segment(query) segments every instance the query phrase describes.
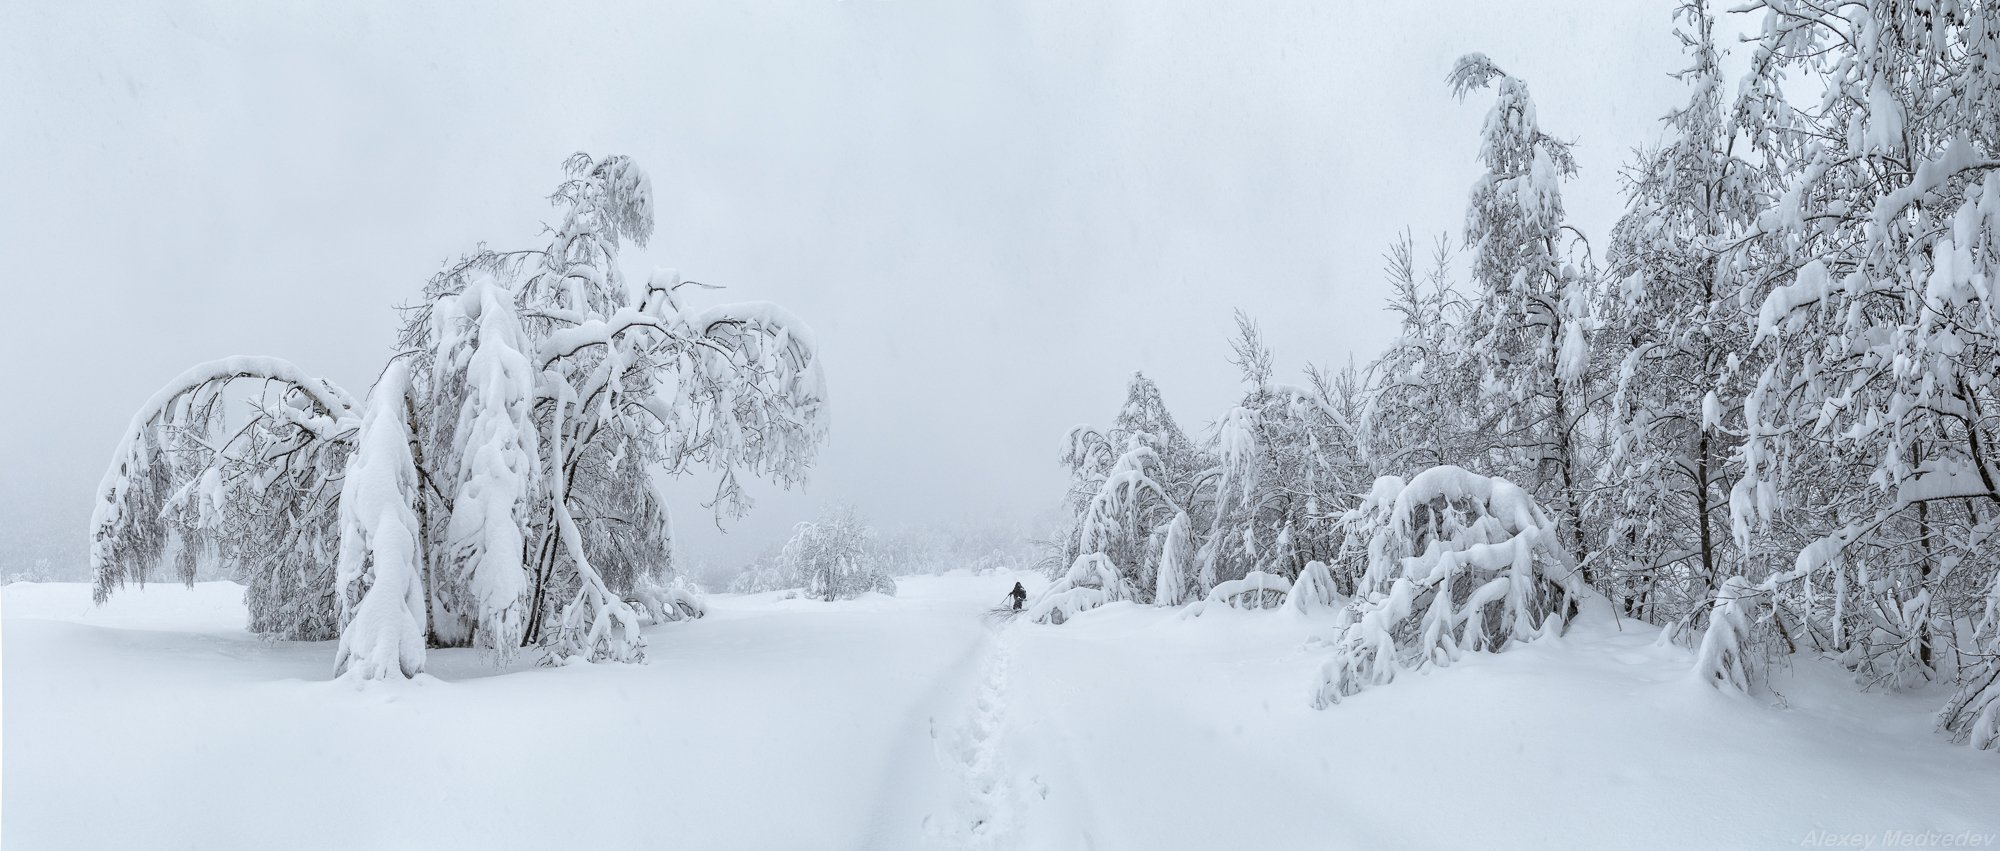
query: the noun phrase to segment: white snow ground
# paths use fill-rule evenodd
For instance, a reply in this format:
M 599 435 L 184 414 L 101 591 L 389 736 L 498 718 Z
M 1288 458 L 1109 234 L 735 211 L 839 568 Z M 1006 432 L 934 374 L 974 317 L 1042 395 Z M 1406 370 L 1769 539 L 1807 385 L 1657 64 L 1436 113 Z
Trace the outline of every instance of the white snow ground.
M 432 651 L 429 676 L 408 685 L 359 689 L 329 681 L 333 644 L 266 643 L 245 634 L 237 587 L 224 583 L 129 590 L 97 610 L 83 584 L 13 584 L 0 591 L 4 741 L 0 741 L 0 844 L 10 851 L 50 848 L 562 848 L 566 847 L 1171 849 L 1176 848 L 1785 848 L 1819 837 L 2000 833 L 2000 760 L 1938 741 L 1929 730 L 1937 695 L 1857 695 L 1834 670 L 1803 665 L 1779 678 L 1787 709 L 1724 697 L 1689 679 L 1686 651 L 1655 646 L 1652 630 L 1586 624 L 1568 636 L 1403 679 L 1318 712 L 1307 701 L 1323 651 L 1308 646 L 1316 628 L 1285 613 L 1223 612 L 1193 619 L 1121 603 L 1059 627 L 987 626 L 978 615 L 1012 583 L 1013 577 L 904 578 L 901 596 L 830 604 L 765 595 L 713 598 L 710 618 L 653 629 L 649 665 L 495 670 L 474 652 Z

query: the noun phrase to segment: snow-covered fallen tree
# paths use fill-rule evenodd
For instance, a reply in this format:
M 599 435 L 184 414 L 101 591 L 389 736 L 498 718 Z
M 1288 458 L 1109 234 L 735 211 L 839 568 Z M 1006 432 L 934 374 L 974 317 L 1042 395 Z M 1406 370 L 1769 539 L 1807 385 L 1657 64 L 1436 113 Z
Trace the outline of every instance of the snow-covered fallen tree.
M 1112 562 L 1103 553 L 1087 553 L 1077 558 L 1065 575 L 1053 583 L 1024 608 L 1026 617 L 1035 623 L 1061 624 L 1084 611 L 1112 602 L 1136 599 L 1136 590 L 1121 577 Z
M 1315 703 L 1323 708 L 1368 687 L 1391 682 L 1400 670 L 1447 665 L 1469 652 L 1498 649 L 1561 628 L 1576 607 L 1600 599 L 1583 581 L 1555 537 L 1555 524 L 1524 490 L 1503 479 L 1479 475 L 1451 465 L 1426 470 L 1406 482 L 1394 476 L 1380 478 L 1363 502 L 1343 518 L 1351 546 L 1366 552 L 1366 567 L 1331 659 L 1324 665 Z
M 672 528 L 656 479 L 706 468 L 718 476 L 712 505 L 719 519 L 748 510 L 741 479 L 758 476 L 786 487 L 802 481 L 825 437 L 825 390 L 814 336 L 804 324 L 770 303 L 685 306 L 679 276 L 663 269 L 637 287 L 625 279 L 617 257 L 623 244 L 645 244 L 654 224 L 651 180 L 628 158 L 578 155 L 565 162 L 566 178 L 552 198 L 559 212 L 543 246 L 513 251 L 482 250 L 440 270 L 405 314 L 396 354 L 371 393 L 365 415 L 349 394 L 275 357 L 230 358 L 196 366 L 165 385 L 134 417 L 103 480 L 91 526 L 91 561 L 99 603 L 127 582 L 144 582 L 166 554 L 178 552 L 177 577 L 191 583 L 199 559 L 217 559 L 244 581 L 251 630 L 288 639 L 341 639 L 336 669 L 370 679 L 420 672 L 425 646 L 475 646 L 504 657 L 532 646 L 550 662 L 643 659 L 642 622 L 699 616 L 700 602 L 675 580 Z

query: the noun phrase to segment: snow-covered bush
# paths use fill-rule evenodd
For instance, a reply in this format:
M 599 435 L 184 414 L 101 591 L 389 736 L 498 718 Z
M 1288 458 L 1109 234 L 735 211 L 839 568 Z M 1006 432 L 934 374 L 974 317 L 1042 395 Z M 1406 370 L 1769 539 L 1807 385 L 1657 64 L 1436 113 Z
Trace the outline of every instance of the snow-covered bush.
M 1047 588 L 1025 607 L 1025 616 L 1034 623 L 1061 624 L 1082 612 L 1111 602 L 1133 600 L 1137 596 L 1134 588 L 1122 578 L 1110 560 L 1101 553 L 1088 553 L 1078 557 L 1067 572 Z
M 1247 610 L 1273 609 L 1282 606 L 1293 589 L 1293 582 L 1283 577 L 1261 571 L 1254 571 L 1242 577 L 1218 583 L 1209 593 L 1205 599 L 1190 606 L 1185 615 L 1196 616 L 1215 606 Z
M 685 576 L 681 576 L 664 583 L 648 576 L 627 593 L 626 602 L 637 610 L 644 619 L 656 624 L 702 618 L 708 613 L 706 604 Z
M 734 594 L 752 594 L 797 589 L 803 584 L 797 575 L 792 572 L 781 557 L 782 549 L 760 557 L 744 567 L 730 581 L 726 590 Z
M 1557 542 L 1555 524 L 1524 490 L 1503 479 L 1478 475 L 1457 467 L 1443 466 L 1420 473 L 1406 483 L 1395 476 L 1379 479 L 1363 503 L 1344 517 L 1351 544 L 1366 554 L 1366 565 L 1346 626 L 1334 642 L 1334 656 L 1325 664 L 1316 703 L 1326 707 L 1369 686 L 1389 683 L 1400 669 L 1449 664 L 1469 651 L 1498 650 L 1512 642 L 1528 640 L 1564 622 L 1570 608 L 1594 596 Z
M 1285 598 L 1284 607 L 1297 614 L 1305 616 L 1316 616 L 1340 611 L 1348 605 L 1349 600 L 1339 592 L 1329 566 L 1323 562 L 1315 560 L 1307 564 Z
M 816 520 L 798 523 L 778 558 L 787 574 L 796 578 L 808 596 L 828 601 L 851 598 L 870 592 L 894 595 L 896 588 L 895 581 L 874 562 L 873 532 L 850 506 L 833 507 Z
M 1252 571 L 1242 577 L 1217 583 L 1205 598 L 1188 605 L 1180 616 L 1184 618 L 1199 617 L 1215 607 L 1243 610 L 1267 610 L 1284 606 L 1294 587 L 1292 581 L 1281 576 L 1261 571 Z
M 542 246 L 512 251 L 482 250 L 440 270 L 405 314 L 395 357 L 361 410 L 349 394 L 275 357 L 230 358 L 196 366 L 167 384 L 134 416 L 103 480 L 91 526 L 91 560 L 99 603 L 128 581 L 142 582 L 171 554 L 181 580 L 191 582 L 201 559 L 221 560 L 244 580 L 251 629 L 289 639 L 342 638 L 337 669 L 370 677 L 413 674 L 428 646 L 479 646 L 503 657 L 526 646 L 543 649 L 545 661 L 642 659 L 639 601 L 653 619 L 699 611 L 691 597 L 654 593 L 675 578 L 671 522 L 654 477 L 710 469 L 719 475 L 712 505 L 719 518 L 748 509 L 741 479 L 760 476 L 787 487 L 803 479 L 825 435 L 824 388 L 815 342 L 806 326 L 769 303 L 686 306 L 679 276 L 663 269 L 638 287 L 627 281 L 617 260 L 621 247 L 649 239 L 653 220 L 650 180 L 629 158 L 578 155 L 565 162 L 566 178 L 553 197 L 558 215 Z
M 1698 647 L 1695 673 L 1700 680 L 1718 688 L 1748 693 L 1758 686 L 1758 672 L 1753 647 L 1753 629 L 1762 607 L 1763 595 L 1741 576 L 1732 576 L 1721 582 L 1709 612 L 1708 623 Z

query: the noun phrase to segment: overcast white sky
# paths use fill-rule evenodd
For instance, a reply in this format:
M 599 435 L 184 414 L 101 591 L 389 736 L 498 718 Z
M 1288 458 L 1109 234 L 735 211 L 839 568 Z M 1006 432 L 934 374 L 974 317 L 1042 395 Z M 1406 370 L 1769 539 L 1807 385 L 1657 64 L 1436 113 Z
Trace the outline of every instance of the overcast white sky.
M 1570 189 L 1571 210 L 1598 242 L 1619 208 L 1617 169 L 1680 96 L 1669 0 L 1630 2 L 1103 2 L 685 2 L 606 4 L 205 3 L 5 0 L 0 9 L 0 253 L 9 259 L 0 333 L 0 569 L 21 569 L 35 557 L 81 560 L 91 492 L 132 409 L 187 364 L 231 354 L 282 355 L 361 394 L 390 349 L 396 312 L 440 262 L 481 242 L 529 245 L 568 152 L 629 153 L 652 173 L 661 215 L 654 244 L 625 258 L 634 277 L 660 265 L 727 287 L 724 298 L 779 301 L 817 329 L 834 393 L 833 439 L 804 495 L 772 495 L 723 538 L 692 499 L 677 508 L 691 553 L 723 561 L 749 555 L 826 499 L 851 499 L 882 524 L 1037 511 L 1060 495 L 1056 448 L 1068 425 L 1110 418 L 1135 367 L 1156 376 L 1183 425 L 1198 429 L 1238 394 L 1224 341 L 1233 307 L 1260 318 L 1287 374 L 1306 361 L 1366 360 L 1390 338 L 1379 255 L 1401 229 L 1459 231 L 1485 97 L 1454 103 L 1442 80 L 1457 55 L 1479 49 L 1531 84 L 1545 128 L 1577 140 L 1584 174 Z

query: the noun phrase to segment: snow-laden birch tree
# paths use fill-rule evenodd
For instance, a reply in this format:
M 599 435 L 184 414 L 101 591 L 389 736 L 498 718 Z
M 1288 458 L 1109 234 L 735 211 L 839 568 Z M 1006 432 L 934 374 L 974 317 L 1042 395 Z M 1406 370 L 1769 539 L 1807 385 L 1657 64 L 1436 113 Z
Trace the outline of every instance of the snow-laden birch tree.
M 1733 116 L 1739 128 L 1784 180 L 1781 193 L 1758 218 L 1758 229 L 1779 249 L 1762 272 L 1771 285 L 1758 310 L 1754 345 L 1769 359 L 1746 400 L 1749 434 L 1739 454 L 1744 477 L 1732 490 L 1734 533 L 1745 542 L 1800 510 L 1828 518 L 1824 533 L 1781 569 L 1756 571 L 1750 579 L 1771 605 L 1764 625 L 1793 645 L 1837 654 L 1867 683 L 1899 687 L 1947 680 L 1958 690 L 1939 718 L 1946 734 L 1979 747 L 2000 747 L 2000 561 L 1993 543 L 2000 526 L 2000 416 L 2000 316 L 1994 304 L 2000 277 L 2000 13 L 1990 2 L 1914 4 L 1877 0 L 1831 5 L 1790 0 L 1757 3 L 1764 19 Z M 1787 95 L 1810 88 L 1802 105 Z
M 770 303 L 688 306 L 679 276 L 662 270 L 635 287 L 617 262 L 622 245 L 643 245 L 653 231 L 651 180 L 628 158 L 578 155 L 565 162 L 566 179 L 551 198 L 559 214 L 543 245 L 518 251 L 480 250 L 438 272 L 406 313 L 398 350 L 362 411 L 349 394 L 276 358 L 232 358 L 197 366 L 167 384 L 133 419 L 99 490 L 90 550 L 99 601 L 128 581 L 144 581 L 172 545 L 213 553 L 243 576 L 252 629 L 289 638 L 341 638 L 339 667 L 369 677 L 420 671 L 423 646 L 480 646 L 503 656 L 533 646 L 549 661 L 643 659 L 642 622 L 683 616 L 688 608 L 658 589 L 673 572 L 672 527 L 657 481 L 706 468 L 718 478 L 711 508 L 719 519 L 749 509 L 740 480 L 755 476 L 788 486 L 802 481 L 825 435 L 825 389 L 816 347 L 807 326 Z M 422 638 L 412 648 L 403 624 L 381 612 L 407 611 Z M 191 581 L 193 565 L 183 557 L 179 577 Z
M 1455 254 L 1448 237 L 1440 236 L 1433 244 L 1426 266 L 1420 272 L 1415 244 L 1406 231 L 1385 253 L 1385 273 L 1393 290 L 1386 308 L 1398 318 L 1398 337 L 1365 369 L 1356 433 L 1361 458 L 1370 474 L 1408 477 L 1437 465 L 1474 464 L 1479 391 L 1477 372 L 1461 346 L 1460 333 L 1469 306 L 1450 281 L 1450 266 Z
M 1470 310 L 1461 343 L 1480 379 L 1482 420 L 1478 431 L 1489 435 L 1490 470 L 1520 481 L 1561 519 L 1562 544 L 1574 557 L 1585 559 L 1583 500 L 1589 485 L 1578 434 L 1588 409 L 1590 312 L 1595 282 L 1584 251 L 1580 262 L 1571 258 L 1573 250 L 1583 247 L 1581 235 L 1566 222 L 1560 184 L 1577 170 L 1570 145 L 1542 130 L 1526 82 L 1505 73 L 1483 54 L 1469 54 L 1458 61 L 1447 80 L 1458 97 L 1493 85 L 1497 96 L 1484 121 L 1478 158 L 1487 170 L 1473 186 L 1466 219 L 1465 243 L 1472 252 Z
M 1605 295 L 1604 343 L 1621 357 L 1607 418 L 1610 437 L 1604 468 L 1609 539 L 1601 543 L 1609 571 L 1604 584 L 1629 614 L 1655 623 L 1686 618 L 1706 606 L 1721 578 L 1743 571 L 1745 556 L 1731 541 L 1727 505 L 1733 472 L 1727 464 L 1742 432 L 1743 397 L 1758 368 L 1750 349 L 1746 279 L 1754 275 L 1745 238 L 1754 228 L 1757 209 L 1768 199 L 1763 172 L 1735 154 L 1737 138 L 1726 126 L 1726 87 L 1713 34 L 1714 20 L 1703 0 L 1692 0 L 1677 10 L 1678 36 L 1691 63 L 1677 75 L 1689 88 L 1689 101 L 1663 118 L 1668 136 L 1628 170 L 1627 208 L 1613 232 L 1609 250 L 1610 291 Z

